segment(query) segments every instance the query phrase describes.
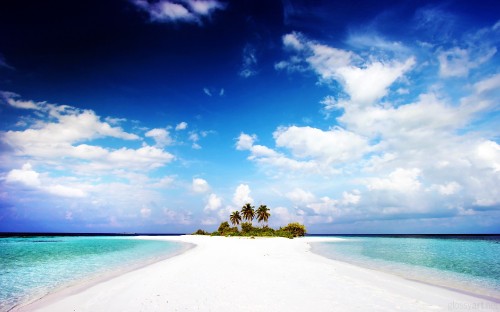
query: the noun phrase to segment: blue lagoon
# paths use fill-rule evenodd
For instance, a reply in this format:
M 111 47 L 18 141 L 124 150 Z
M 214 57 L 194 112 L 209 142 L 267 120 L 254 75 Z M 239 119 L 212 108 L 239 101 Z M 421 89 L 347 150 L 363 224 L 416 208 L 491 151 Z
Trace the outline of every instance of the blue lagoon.
M 500 235 L 376 235 L 372 236 L 339 236 L 343 241 L 312 243 L 312 251 L 335 260 L 343 261 L 360 266 L 383 271 L 399 275 L 405 278 L 449 288 L 500 301 Z
M 8 311 L 17 305 L 37 299 L 51 292 L 78 282 L 94 279 L 101 276 L 135 268 L 164 259 L 181 251 L 186 246 L 180 243 L 156 240 L 138 239 L 132 237 L 112 236 L 31 236 L 29 237 L 6 237 L 0 238 L 0 284 L 2 288 L 0 295 L 0 311 Z

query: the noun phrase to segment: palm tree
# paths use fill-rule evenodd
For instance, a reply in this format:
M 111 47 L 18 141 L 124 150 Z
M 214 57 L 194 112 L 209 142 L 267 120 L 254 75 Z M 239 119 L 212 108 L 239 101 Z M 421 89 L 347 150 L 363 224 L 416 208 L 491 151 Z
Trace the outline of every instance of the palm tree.
M 230 216 L 230 222 L 234 225 L 238 226 L 240 223 L 242 219 L 239 211 L 234 211 Z
M 260 224 L 260 222 L 265 222 L 267 223 L 269 218 L 271 215 L 269 212 L 270 209 L 265 205 L 260 205 L 258 209 L 256 211 L 257 220 Z
M 253 221 L 255 215 L 255 211 L 253 205 L 252 207 L 250 203 L 246 203 L 242 208 L 241 212 L 244 220 L 247 220 L 251 222 Z

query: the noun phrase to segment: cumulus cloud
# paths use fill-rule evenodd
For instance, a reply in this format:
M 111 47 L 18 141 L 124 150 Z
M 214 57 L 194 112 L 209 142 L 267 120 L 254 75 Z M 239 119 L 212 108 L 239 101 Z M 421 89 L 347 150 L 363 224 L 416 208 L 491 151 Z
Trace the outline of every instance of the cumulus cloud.
M 236 189 L 234 194 L 233 197 L 233 202 L 236 206 L 240 207 L 247 203 L 253 203 L 253 199 L 250 195 L 250 187 L 246 184 L 240 184 Z
M 286 197 L 290 199 L 292 202 L 300 204 L 305 204 L 310 203 L 315 201 L 316 199 L 314 194 L 308 191 L 306 191 L 300 188 L 295 188 L 295 189 L 291 191 L 286 194 Z
M 67 143 L 80 142 L 105 137 L 112 137 L 127 140 L 139 140 L 137 135 L 125 132 L 121 127 L 113 127 L 108 123 L 100 121 L 100 118 L 93 111 L 89 110 L 80 111 L 70 107 L 69 106 L 53 106 L 43 107 L 47 117 L 55 118 L 57 122 L 46 122 L 42 121 L 32 128 L 22 131 L 8 131 L 3 138 L 13 145 L 20 144 L 34 144 L 47 142 L 64 144 Z
M 419 178 L 421 174 L 421 170 L 417 168 L 406 169 L 402 168 L 398 168 L 390 173 L 387 178 L 371 178 L 367 180 L 367 185 L 368 189 L 373 190 L 381 190 L 396 191 L 404 193 L 408 193 L 416 191 L 420 189 L 421 185 Z
M 51 194 L 63 197 L 77 198 L 81 198 L 86 196 L 86 194 L 83 190 L 63 185 L 58 184 L 56 185 L 50 185 L 45 187 L 44 189 Z
M 179 22 L 196 23 L 200 24 L 204 18 L 210 18 L 213 13 L 218 10 L 224 10 L 226 6 L 225 4 L 216 0 L 186 0 L 182 1 L 160 0 L 152 3 L 146 0 L 133 0 L 132 3 L 142 10 L 148 13 L 152 21 L 159 22 Z
M 205 209 L 206 212 L 213 211 L 215 211 L 222 207 L 222 198 L 221 198 L 214 193 L 211 193 L 208 198 L 204 209 Z
M 9 172 L 6 177 L 6 181 L 9 183 L 21 183 L 27 186 L 32 187 L 39 187 L 41 184 L 39 177 L 39 173 L 33 170 L 31 164 L 27 163 L 22 166 L 22 169 L 14 169 Z
M 203 193 L 207 192 L 210 188 L 210 187 L 207 181 L 201 178 L 194 178 L 192 182 L 192 190 L 197 193 Z
M 275 64 L 275 69 L 296 72 L 312 71 L 317 75 L 320 83 L 330 85 L 336 92 L 335 96 L 325 96 L 321 103 L 323 113 L 335 117 L 334 126 L 327 130 L 312 127 L 286 126 L 278 127 L 273 134 L 275 146 L 258 145 L 256 136 L 243 133 L 237 138 L 236 149 L 249 152 L 248 159 L 256 164 L 261 171 L 281 181 L 274 185 L 277 193 L 293 203 L 295 211 L 282 207 L 284 216 L 296 216 L 308 223 L 315 224 L 333 222 L 337 224 L 375 220 L 435 217 L 440 218 L 482 214 L 489 210 L 494 211 L 500 203 L 500 194 L 495 186 L 500 183 L 500 147 L 495 139 L 499 135 L 491 126 L 496 118 L 486 115 L 497 110 L 500 74 L 481 75 L 481 69 L 492 60 L 497 50 L 491 44 L 482 40 L 481 31 L 468 37 L 466 44 L 443 48 L 438 45 L 418 46 L 427 50 L 435 62 L 422 63 L 419 52 L 401 43 L 387 41 L 380 38 L 352 37 L 348 43 L 357 49 L 350 51 L 314 41 L 299 33 L 293 32 L 283 36 L 283 47 L 289 58 Z M 446 77 L 468 78 L 467 83 L 458 91 Z M 283 181 L 282 175 L 289 175 L 300 170 L 300 174 Z M 469 72 L 477 69 L 475 78 L 469 78 Z M 486 124 L 481 129 L 474 128 L 477 122 Z M 422 70 L 427 72 L 425 79 L 419 77 Z M 314 193 L 318 191 L 329 196 L 321 197 Z M 345 190 L 348 184 L 352 191 Z M 493 32 L 488 28 L 482 32 Z
M 282 39 L 284 47 L 289 49 L 296 50 L 298 51 L 303 49 L 304 48 L 304 44 L 302 43 L 303 39 L 301 38 L 301 34 L 297 32 L 293 32 L 288 34 L 284 35 Z
M 27 125 L 26 129 L 17 131 L 10 130 L 0 133 L 0 140 L 11 147 L 16 157 L 31 157 L 42 159 L 53 164 L 55 160 L 65 160 L 63 165 L 84 170 L 111 170 L 119 168 L 126 168 L 132 170 L 149 170 L 163 166 L 174 159 L 173 155 L 161 149 L 165 144 L 169 144 L 171 140 L 166 129 L 154 129 L 147 132 L 145 137 L 152 137 L 156 142 L 156 146 L 143 145 L 142 147 L 135 149 L 124 147 L 113 149 L 90 144 L 96 139 L 114 138 L 129 141 L 137 141 L 141 137 L 125 131 L 120 127 L 113 127 L 107 122 L 103 122 L 100 117 L 91 110 L 82 110 L 66 105 L 51 104 L 44 102 L 24 101 L 10 96 L 9 100 L 34 103 L 33 105 L 23 105 L 23 109 L 32 109 L 37 112 L 35 122 L 31 125 Z
M 415 65 L 415 57 L 409 57 L 401 61 L 397 60 L 388 61 L 376 60 L 369 58 L 365 60 L 360 56 L 351 51 L 340 49 L 316 42 L 307 38 L 299 33 L 294 32 L 283 36 L 283 45 L 294 53 L 288 61 L 283 61 L 276 64 L 274 68 L 279 69 L 298 70 L 302 71 L 308 68 L 318 74 L 321 80 L 327 82 L 332 81 L 336 81 L 342 85 L 345 93 L 349 96 L 353 104 L 370 104 L 379 99 L 387 95 L 388 89 L 394 82 L 400 78 Z
M 43 184 L 40 178 L 40 174 L 32 168 L 31 164 L 27 163 L 22 166 L 22 169 L 14 169 L 9 172 L 6 177 L 6 183 L 19 183 L 28 187 L 46 192 L 57 196 L 66 197 L 85 197 L 86 193 L 82 190 L 74 187 L 58 184 Z
M 363 137 L 351 132 L 338 127 L 325 131 L 311 127 L 303 127 L 292 126 L 288 127 L 281 127 L 276 130 L 273 135 L 277 148 L 285 148 L 287 152 L 291 153 L 292 157 L 286 155 L 268 147 L 254 144 L 256 137 L 244 133 L 240 134 L 236 147 L 237 150 L 247 150 L 251 152 L 249 159 L 261 165 L 268 166 L 282 170 L 286 170 L 290 172 L 299 172 L 311 174 L 334 174 L 338 173 L 336 166 L 342 163 L 359 159 L 366 153 L 370 151 L 370 147 L 368 141 Z
M 180 123 L 176 125 L 175 130 L 178 131 L 184 130 L 187 129 L 188 125 L 188 123 L 184 122 L 180 122 Z
M 432 189 L 436 189 L 440 194 L 445 195 L 452 195 L 458 192 L 461 188 L 461 187 L 457 182 L 453 181 L 446 184 L 440 185 L 436 185 L 436 184 L 432 186 Z
M 256 136 L 254 135 L 250 135 L 243 133 L 241 133 L 236 144 L 236 149 L 239 150 L 249 150 L 253 146 L 255 139 L 256 141 Z
M 162 148 L 166 146 L 173 144 L 173 140 L 170 136 L 170 132 L 165 129 L 158 128 L 154 128 L 145 133 L 145 136 L 153 138 L 156 144 L 154 144 L 158 147 Z
M 366 139 L 356 134 L 337 127 L 326 131 L 310 127 L 302 127 L 292 126 L 290 127 L 280 128 L 273 134 L 277 147 L 285 147 L 290 150 L 295 157 L 302 158 L 312 158 L 327 164 L 332 164 L 349 160 L 359 159 L 364 153 L 368 151 L 368 143 Z

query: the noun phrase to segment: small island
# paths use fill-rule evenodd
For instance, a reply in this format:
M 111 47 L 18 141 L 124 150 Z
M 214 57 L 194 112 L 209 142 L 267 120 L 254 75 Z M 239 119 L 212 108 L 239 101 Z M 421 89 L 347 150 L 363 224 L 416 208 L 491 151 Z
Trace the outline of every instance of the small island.
M 304 236 L 306 233 L 306 229 L 304 225 L 297 222 L 293 222 L 276 230 L 268 226 L 268 221 L 271 215 L 270 210 L 266 205 L 260 205 L 257 209 L 249 203 L 247 203 L 242 207 L 241 211 L 233 211 L 229 217 L 229 220 L 233 226 L 232 228 L 227 220 L 221 223 L 216 231 L 212 233 L 199 229 L 192 234 L 197 235 L 227 236 L 258 237 L 284 237 L 292 239 L 296 237 Z M 254 227 L 252 223 L 255 218 L 262 226 L 260 227 Z

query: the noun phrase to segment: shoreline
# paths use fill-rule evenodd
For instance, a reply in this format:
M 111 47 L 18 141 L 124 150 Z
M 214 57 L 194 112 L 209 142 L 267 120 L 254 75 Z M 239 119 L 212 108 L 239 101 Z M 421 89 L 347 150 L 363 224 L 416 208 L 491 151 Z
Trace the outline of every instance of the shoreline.
M 464 287 L 465 282 L 463 281 L 449 276 L 441 277 L 437 280 L 431 280 L 418 276 L 418 277 L 403 273 L 399 270 L 392 270 L 372 263 L 359 262 L 333 258 L 321 251 L 321 247 L 316 246 L 314 244 L 332 240 L 326 240 L 322 241 L 314 241 L 310 242 L 311 246 L 311 252 L 326 258 L 336 261 L 353 265 L 362 268 L 393 275 L 410 281 L 441 288 L 486 300 L 488 300 L 496 303 L 500 303 L 500 293 L 490 288 L 480 286 L 481 292 L 475 291 L 470 288 Z
M 40 306 L 44 306 L 56 301 L 62 297 L 74 295 L 87 289 L 99 284 L 113 279 L 127 273 L 144 268 L 153 264 L 159 262 L 175 257 L 196 247 L 196 245 L 189 243 L 182 243 L 176 240 L 171 240 L 179 243 L 182 247 L 174 252 L 155 258 L 149 259 L 145 261 L 133 263 L 122 267 L 98 273 L 95 273 L 86 278 L 82 278 L 62 283 L 59 287 L 50 290 L 46 293 L 42 294 L 35 294 L 31 297 L 6 311 L 31 311 L 32 309 L 36 309 Z M 149 236 L 137 236 L 132 239 L 149 239 Z
M 422 282 L 332 259 L 312 252 L 309 243 L 337 240 L 342 238 L 323 238 L 307 237 L 290 240 L 283 238 L 261 238 L 252 239 L 233 237 L 176 236 L 151 238 L 192 244 L 190 248 L 171 257 L 119 275 L 97 280 L 84 286 L 58 291 L 22 307 L 17 307 L 12 311 L 99 311 L 103 309 L 107 311 L 155 311 L 164 309 L 235 311 L 280 310 L 297 311 L 304 310 L 329 311 L 334 306 L 347 311 L 373 310 L 378 311 L 396 310 L 419 311 L 465 307 L 481 304 L 500 310 L 500 304 L 490 299 Z M 138 237 L 138 239 L 149 239 L 152 237 Z

